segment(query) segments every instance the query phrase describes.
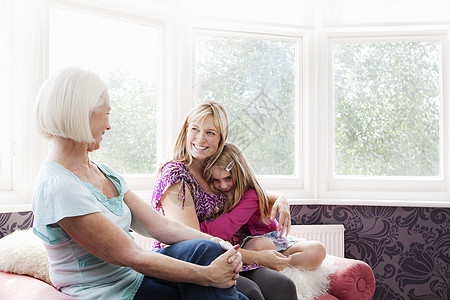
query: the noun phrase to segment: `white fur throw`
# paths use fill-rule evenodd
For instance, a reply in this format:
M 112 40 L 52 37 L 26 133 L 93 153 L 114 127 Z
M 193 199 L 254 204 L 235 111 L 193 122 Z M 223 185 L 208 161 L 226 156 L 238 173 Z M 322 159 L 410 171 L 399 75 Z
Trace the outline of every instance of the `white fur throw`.
M 300 269 L 287 267 L 287 268 L 280 272 L 287 276 L 293 280 L 296 286 L 297 293 L 298 299 L 307 300 L 312 300 L 328 293 L 329 283 L 329 276 L 336 270 L 333 264 L 327 257 L 322 263 L 320 267 L 316 269 L 312 270 L 302 270 Z
M 29 230 L 16 231 L 0 239 L 0 271 L 32 276 L 48 283 L 51 285 L 49 277 L 49 264 L 47 254 L 41 240 L 33 233 L 32 229 L 27 229 Z

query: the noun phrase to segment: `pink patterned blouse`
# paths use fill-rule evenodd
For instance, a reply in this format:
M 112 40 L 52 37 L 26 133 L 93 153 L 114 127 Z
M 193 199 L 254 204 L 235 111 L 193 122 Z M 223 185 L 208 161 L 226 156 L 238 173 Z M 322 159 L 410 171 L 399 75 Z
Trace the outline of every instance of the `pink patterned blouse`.
M 188 187 L 193 198 L 198 219 L 200 223 L 214 219 L 217 213 L 221 212 L 225 206 L 226 197 L 220 193 L 211 194 L 206 192 L 200 185 L 188 168 L 182 162 L 170 162 L 163 166 L 157 177 L 154 188 L 151 203 L 154 208 L 163 215 L 165 214 L 162 206 L 160 200 L 167 188 L 174 184 L 181 182 L 183 183 L 178 195 L 178 199 L 182 201 L 183 207 L 185 202 L 185 187 Z

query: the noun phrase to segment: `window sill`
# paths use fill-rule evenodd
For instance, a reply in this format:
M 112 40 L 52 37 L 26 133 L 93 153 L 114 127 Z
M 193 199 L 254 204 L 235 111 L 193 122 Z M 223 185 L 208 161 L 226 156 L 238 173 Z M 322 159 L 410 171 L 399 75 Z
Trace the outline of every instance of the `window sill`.
M 308 198 L 300 199 L 286 195 L 290 205 L 329 205 L 352 206 L 385 206 L 408 207 L 427 207 L 450 208 L 450 200 L 434 200 L 418 199 L 410 200 L 388 199 L 350 199 L 342 198 L 338 199 L 316 198 L 318 199 Z M 0 213 L 16 212 L 31 211 L 31 199 L 27 202 L 11 192 L 6 192 L 4 193 L 0 193 Z M 136 191 L 136 194 L 149 204 L 152 196 L 152 191 Z M 281 190 L 276 192 L 284 194 Z
M 385 206 L 408 207 L 429 207 L 446 208 L 450 208 L 450 200 L 445 201 L 413 200 L 398 200 L 394 199 L 390 200 L 382 199 L 384 200 L 370 199 L 325 199 L 288 199 L 290 205 L 323 205 L 358 206 Z

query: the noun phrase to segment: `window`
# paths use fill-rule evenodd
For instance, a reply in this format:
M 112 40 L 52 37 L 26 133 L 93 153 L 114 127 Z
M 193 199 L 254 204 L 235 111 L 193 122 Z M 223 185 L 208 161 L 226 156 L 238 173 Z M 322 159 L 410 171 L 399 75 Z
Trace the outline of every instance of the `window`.
M 0 190 L 10 191 L 12 188 L 12 174 L 11 165 L 13 158 L 13 151 L 14 151 L 12 138 L 11 133 L 11 124 L 10 113 L 9 113 L 5 115 L 5 117 L 0 119 L 0 128 L 2 128 L 0 135 L 0 139 L 1 143 L 0 148 Z M 7 102 L 3 108 L 3 112 L 12 112 L 9 106 Z M 4 94 L 7 90 L 3 90 Z
M 2 102 L 2 118 L 0 118 L 0 126 L 1 130 L 0 133 L 0 190 L 10 191 L 12 188 L 12 164 L 14 147 L 13 143 L 11 127 L 12 123 L 11 117 L 12 109 L 11 103 L 7 101 Z M 0 88 L 0 99 L 11 99 L 11 80 L 10 73 L 12 67 L 5 62 L 0 70 L 0 82 L 2 82 L 2 88 Z
M 196 86 L 199 100 L 212 99 L 218 101 L 224 105 L 229 117 L 229 136 L 228 141 L 237 145 L 244 153 L 255 171 L 259 175 L 272 176 L 299 176 L 298 164 L 300 146 L 297 142 L 299 134 L 299 124 L 302 120 L 298 116 L 301 99 L 298 89 L 300 79 L 299 49 L 301 49 L 301 38 L 288 38 L 281 35 L 253 34 L 238 34 L 198 31 L 196 38 Z M 301 179 L 297 178 L 297 185 Z
M 441 152 L 442 154 L 441 127 L 442 104 L 441 97 L 441 41 L 377 41 L 334 41 L 333 46 L 334 143 L 334 175 L 343 177 L 348 176 L 385 176 L 438 177 L 442 175 Z
M 340 35 L 334 32 L 328 39 L 329 51 L 329 109 L 328 121 L 321 120 L 329 124 L 327 136 L 328 142 L 328 157 L 326 169 L 327 185 L 322 191 L 322 197 L 339 197 L 363 199 L 423 199 L 425 194 L 430 201 L 434 200 L 445 199 L 448 191 L 448 177 L 447 173 L 449 161 L 446 157 L 448 136 L 448 131 L 444 125 L 443 118 L 448 118 L 443 99 L 444 94 L 442 69 L 444 36 L 435 31 L 421 37 L 416 33 L 412 35 L 376 35 L 372 33 L 370 37 L 363 37 L 348 32 Z
M 7 190 L 7 191 L 12 189 L 11 182 L 12 177 L 11 168 L 12 157 L 13 151 L 13 147 L 11 133 L 11 121 L 8 115 L 0 120 L 0 127 L 2 130 L 0 133 L 0 139 L 1 143 L 0 150 L 0 190 Z M 8 106 L 3 108 L 4 111 L 12 111 Z
M 100 150 L 93 153 L 92 158 L 110 165 L 117 171 L 125 175 L 138 174 L 153 174 L 156 162 L 157 144 L 157 103 L 160 96 L 161 35 L 160 29 L 143 24 L 133 23 L 132 18 L 121 20 L 108 15 L 104 16 L 51 7 L 49 21 L 50 26 L 49 45 L 50 74 L 64 67 L 74 65 L 84 67 L 100 74 L 109 84 L 109 93 L 112 107 L 111 116 L 111 122 L 112 130 L 106 133 Z M 132 180 L 132 176 L 128 176 L 128 180 Z
M 0 98 L 0 102 L 2 105 L 2 116 L 0 120 L 0 190 L 9 191 L 12 189 L 12 173 L 11 167 L 13 158 L 12 153 L 13 153 L 12 124 L 11 116 L 12 114 L 12 103 L 6 99 L 12 99 L 12 84 L 13 58 L 12 51 L 13 47 L 11 39 L 12 35 L 12 18 L 8 10 L 12 8 L 12 3 L 9 1 L 3 1 L 0 5 Z
M 2 106 L 0 125 L 0 211 L 11 204 L 21 211 L 29 209 L 35 177 L 48 152 L 48 145 L 34 134 L 31 122 L 33 102 L 39 88 L 48 75 L 66 66 L 76 65 L 98 72 L 110 85 L 112 130 L 106 133 L 101 149 L 92 156 L 94 160 L 106 163 L 124 175 L 132 188 L 148 200 L 151 196 L 156 165 L 169 157 L 182 120 L 196 101 L 211 99 L 221 102 L 226 107 L 230 120 L 229 140 L 243 150 L 265 188 L 283 193 L 291 200 L 307 204 L 450 206 L 450 120 L 448 75 L 450 66 L 450 20 L 447 3 L 431 4 L 423 0 L 412 1 L 405 10 L 404 3 L 384 1 L 325 0 L 321 1 L 251 1 L 244 5 L 239 1 L 215 1 L 211 0 L 173 1 L 150 0 L 146 1 L 21 0 L 0 1 L 0 99 Z

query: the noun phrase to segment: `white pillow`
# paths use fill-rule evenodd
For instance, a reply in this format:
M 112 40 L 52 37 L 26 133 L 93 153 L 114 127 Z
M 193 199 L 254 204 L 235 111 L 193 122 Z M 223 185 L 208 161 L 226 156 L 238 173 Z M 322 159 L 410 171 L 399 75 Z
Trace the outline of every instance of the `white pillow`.
M 47 254 L 41 240 L 33 233 L 32 229 L 26 230 L 17 230 L 10 234 L 0 239 L 0 271 L 32 276 L 46 282 L 51 285 L 49 277 L 49 264 Z
M 296 286 L 297 293 L 298 299 L 307 300 L 312 300 L 318 298 L 323 295 L 326 295 L 328 292 L 330 281 L 329 276 L 333 274 L 336 270 L 336 269 L 332 262 L 327 256 L 323 262 L 322 262 L 321 266 L 313 270 L 305 270 L 294 268 L 288 267 L 280 272 L 287 276 L 293 280 Z

